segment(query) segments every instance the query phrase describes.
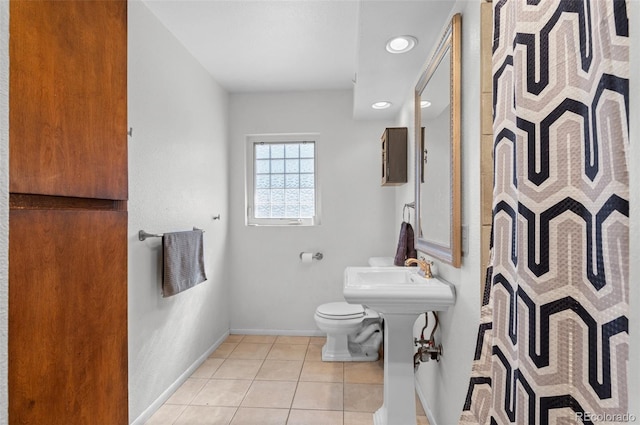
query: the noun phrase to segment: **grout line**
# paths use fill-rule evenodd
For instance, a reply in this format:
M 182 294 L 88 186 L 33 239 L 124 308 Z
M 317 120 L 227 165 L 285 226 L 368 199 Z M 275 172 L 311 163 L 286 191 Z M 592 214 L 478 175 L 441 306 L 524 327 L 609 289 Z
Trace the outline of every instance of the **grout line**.
M 232 423 L 239 411 L 239 407 L 237 407 L 232 417 L 231 418 L 230 422 L 229 420 L 229 425 Z
M 229 357 L 238 347 L 244 338 L 244 334 L 241 340 L 235 343 L 234 349 L 229 352 L 229 356 L 221 359 L 222 362 L 209 378 L 196 378 L 199 379 L 204 379 L 208 382 L 217 379 L 235 379 L 233 378 L 214 378 L 215 373 L 222 367 L 227 360 L 260 360 L 260 364 L 256 373 L 253 378 L 249 379 L 250 383 L 249 387 L 243 396 L 238 406 L 228 406 L 236 409 L 231 418 L 231 423 L 236 418 L 240 409 L 253 385 L 257 381 L 257 377 L 267 360 L 301 361 L 298 359 L 269 359 L 267 358 L 277 343 L 277 339 L 270 343 L 254 343 L 257 344 L 270 344 L 271 346 L 263 359 L 234 359 Z M 301 362 L 302 363 L 298 373 L 292 398 L 287 412 L 286 423 L 290 421 L 294 403 L 301 380 L 303 369 L 307 363 L 317 363 L 309 358 L 309 349 L 311 345 L 311 338 L 306 344 L 283 344 L 291 346 L 297 345 L 304 346 L 305 350 L 305 354 Z M 329 384 L 334 383 L 341 383 L 343 391 L 342 422 L 344 425 L 346 420 L 346 413 L 351 411 L 346 411 L 346 394 L 345 387 L 347 383 L 346 370 L 347 362 L 339 362 L 342 373 L 342 380 L 337 382 L 331 381 L 307 381 L 310 382 L 316 382 Z M 201 388 L 187 405 L 183 405 L 183 410 L 172 423 L 175 425 L 189 406 L 192 406 L 192 402 L 202 390 Z M 262 407 L 256 409 L 273 409 L 268 407 Z M 293 382 L 295 381 L 278 381 L 281 382 Z M 361 412 L 365 414 L 370 412 Z M 324 411 L 325 409 L 319 409 Z
M 296 383 L 296 387 L 293 394 L 293 397 L 292 397 L 289 409 L 289 414 L 287 419 L 287 423 L 291 412 L 291 409 L 293 409 L 293 404 L 296 397 L 297 392 L 300 381 L 298 380 Z
M 295 389 L 292 397 L 288 415 L 286 423 L 288 423 L 291 415 L 291 411 L 293 408 L 293 404 L 296 397 L 301 377 L 308 350 L 309 345 L 309 341 L 306 345 L 305 354 L 302 360 L 302 364 L 299 371 Z

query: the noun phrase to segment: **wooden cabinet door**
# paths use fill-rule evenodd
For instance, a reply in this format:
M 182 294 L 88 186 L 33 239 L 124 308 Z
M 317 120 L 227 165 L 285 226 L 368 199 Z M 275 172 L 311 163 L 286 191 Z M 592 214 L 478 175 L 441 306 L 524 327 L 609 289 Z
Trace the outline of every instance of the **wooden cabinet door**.
M 128 424 L 127 302 L 127 211 L 45 210 L 12 209 L 10 213 L 9 304 L 9 418 L 10 424 L 40 425 L 124 425 Z
M 73 1 L 11 0 L 10 8 L 10 192 L 122 200 L 127 198 L 127 0 L 85 1 Z
M 399 128 L 386 128 L 381 138 L 382 146 L 382 186 L 399 185 L 407 182 L 407 127 L 401 127 Z

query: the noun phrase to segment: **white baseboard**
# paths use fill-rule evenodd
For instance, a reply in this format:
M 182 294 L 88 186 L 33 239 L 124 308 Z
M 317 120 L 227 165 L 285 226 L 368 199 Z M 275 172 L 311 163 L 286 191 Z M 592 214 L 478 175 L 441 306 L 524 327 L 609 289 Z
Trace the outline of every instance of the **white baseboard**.
M 325 336 L 325 333 L 318 329 L 312 330 L 279 330 L 267 329 L 269 330 L 261 329 L 231 329 L 229 334 L 250 335 L 272 335 L 295 336 Z
M 212 346 L 207 349 L 205 353 L 198 358 L 190 367 L 181 374 L 175 382 L 171 385 L 146 409 L 133 421 L 129 423 L 132 425 L 142 425 L 150 419 L 153 415 L 171 396 L 202 364 L 220 345 L 228 336 L 230 332 L 225 332 Z
M 424 393 L 422 390 L 422 385 L 419 379 L 417 373 L 415 376 L 415 384 L 416 392 L 424 410 L 430 425 L 437 425 L 436 420 L 429 406 Z

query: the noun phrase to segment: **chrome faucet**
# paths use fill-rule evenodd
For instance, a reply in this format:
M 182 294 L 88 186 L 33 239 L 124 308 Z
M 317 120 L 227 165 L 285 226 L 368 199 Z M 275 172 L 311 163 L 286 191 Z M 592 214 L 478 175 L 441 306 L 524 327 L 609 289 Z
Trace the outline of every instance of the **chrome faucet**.
M 408 266 L 412 264 L 417 264 L 424 277 L 429 279 L 433 277 L 431 269 L 432 262 L 420 259 L 410 258 L 405 261 L 405 266 Z

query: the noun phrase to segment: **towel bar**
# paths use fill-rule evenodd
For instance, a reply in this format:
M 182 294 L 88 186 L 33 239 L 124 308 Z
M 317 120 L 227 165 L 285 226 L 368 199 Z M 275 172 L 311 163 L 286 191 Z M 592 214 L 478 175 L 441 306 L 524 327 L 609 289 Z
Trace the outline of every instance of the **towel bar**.
M 409 209 L 415 209 L 415 202 L 410 202 L 412 203 L 405 203 L 403 209 L 403 220 L 410 222 L 411 220 L 411 210 Z M 408 208 L 408 218 L 409 219 L 405 220 L 405 215 L 407 211 Z
M 149 233 L 141 229 L 138 233 L 138 237 L 140 241 L 144 241 L 148 238 L 155 237 L 163 237 L 163 234 L 155 234 Z M 195 227 L 194 226 L 193 230 L 202 230 Z M 201 231 L 204 233 L 204 230 Z
M 139 239 L 141 241 L 143 241 L 151 237 L 161 237 L 164 235 L 162 234 L 154 234 L 148 233 L 145 231 L 144 230 L 140 230 L 138 233 Z

